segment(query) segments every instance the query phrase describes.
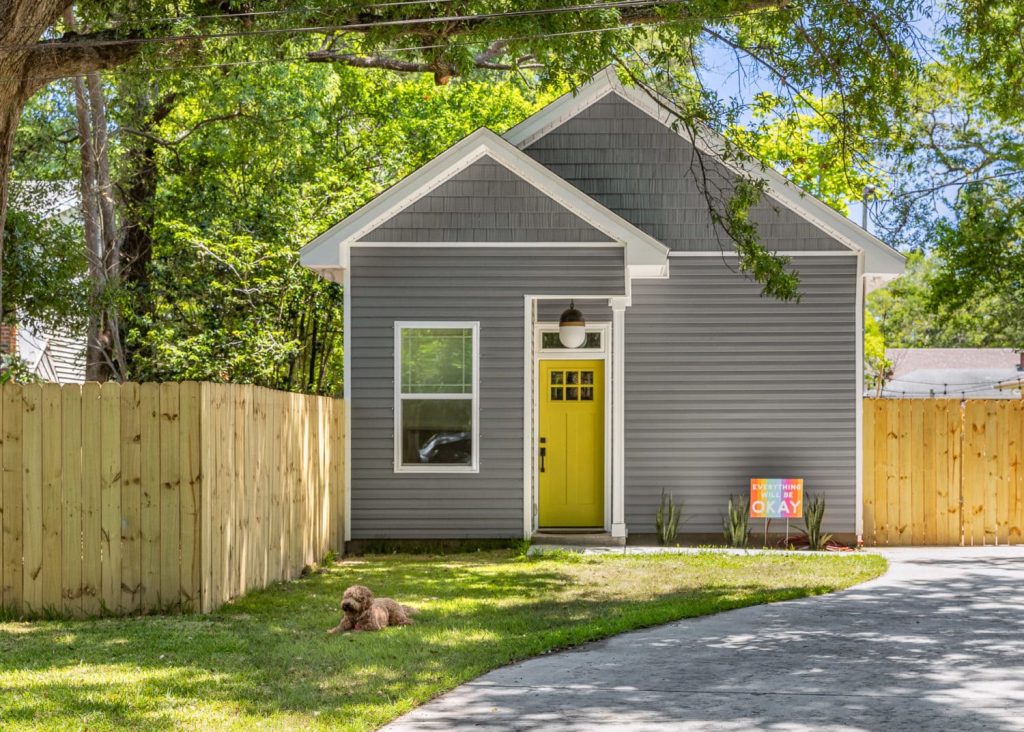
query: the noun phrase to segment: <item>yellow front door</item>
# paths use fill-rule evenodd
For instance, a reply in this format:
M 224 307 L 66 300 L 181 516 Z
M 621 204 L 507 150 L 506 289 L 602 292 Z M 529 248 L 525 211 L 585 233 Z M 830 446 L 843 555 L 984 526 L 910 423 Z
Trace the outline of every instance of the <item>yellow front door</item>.
M 604 522 L 604 362 L 600 360 L 541 360 L 539 371 L 539 432 L 538 437 L 539 527 L 601 527 Z

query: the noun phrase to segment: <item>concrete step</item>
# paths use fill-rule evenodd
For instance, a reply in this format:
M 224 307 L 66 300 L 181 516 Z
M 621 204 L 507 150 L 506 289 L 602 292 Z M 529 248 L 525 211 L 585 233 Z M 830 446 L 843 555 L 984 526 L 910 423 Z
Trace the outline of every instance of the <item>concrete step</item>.
M 542 531 L 535 532 L 531 539 L 534 546 L 542 545 L 551 546 L 622 547 L 626 540 L 622 537 L 614 537 L 608 532 Z

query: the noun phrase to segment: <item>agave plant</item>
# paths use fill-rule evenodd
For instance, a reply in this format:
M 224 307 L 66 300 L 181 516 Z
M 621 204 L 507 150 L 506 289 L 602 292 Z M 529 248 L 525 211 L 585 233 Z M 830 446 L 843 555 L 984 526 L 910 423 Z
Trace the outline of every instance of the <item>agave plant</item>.
M 661 546 L 666 546 L 674 543 L 678 532 L 678 527 L 682 512 L 682 505 L 675 503 L 673 496 L 663 489 L 659 508 L 656 515 L 656 526 L 658 541 Z
M 727 514 L 723 519 L 723 529 L 724 537 L 729 546 L 736 548 L 746 548 L 748 544 L 749 499 L 745 498 L 740 499 L 730 496 L 727 507 Z
M 804 522 L 810 549 L 819 551 L 824 550 L 832 537 L 831 534 L 821 534 L 821 528 L 825 507 L 825 498 L 821 496 L 808 496 L 805 501 Z

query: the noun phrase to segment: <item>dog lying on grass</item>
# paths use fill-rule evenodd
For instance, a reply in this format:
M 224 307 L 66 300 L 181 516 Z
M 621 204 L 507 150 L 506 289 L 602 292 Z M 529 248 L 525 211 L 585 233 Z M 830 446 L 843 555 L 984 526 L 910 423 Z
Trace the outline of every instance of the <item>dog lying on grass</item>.
M 356 585 L 345 589 L 340 606 L 343 613 L 340 623 L 328 631 L 329 634 L 365 631 L 378 631 L 390 626 L 401 626 L 413 624 L 409 616 L 419 612 L 414 608 L 403 605 L 390 598 L 376 598 L 371 590 L 364 586 Z

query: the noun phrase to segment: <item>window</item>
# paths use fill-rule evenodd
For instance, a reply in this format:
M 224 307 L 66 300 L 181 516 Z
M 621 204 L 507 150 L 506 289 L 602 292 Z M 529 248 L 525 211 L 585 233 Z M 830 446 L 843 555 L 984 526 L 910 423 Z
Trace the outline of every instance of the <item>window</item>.
M 572 350 L 601 350 L 602 346 L 601 331 L 586 331 L 584 344 L 577 349 Z M 561 344 L 557 330 L 555 331 L 546 331 L 541 334 L 541 348 L 545 350 L 552 349 L 562 349 L 566 348 Z
M 395 457 L 396 472 L 473 472 L 477 471 L 478 431 L 478 323 L 426 323 L 400 322 L 395 325 L 396 385 L 395 432 L 396 436 Z
M 553 370 L 550 374 L 550 401 L 594 401 L 594 372 L 590 370 L 571 370 L 567 371 Z

